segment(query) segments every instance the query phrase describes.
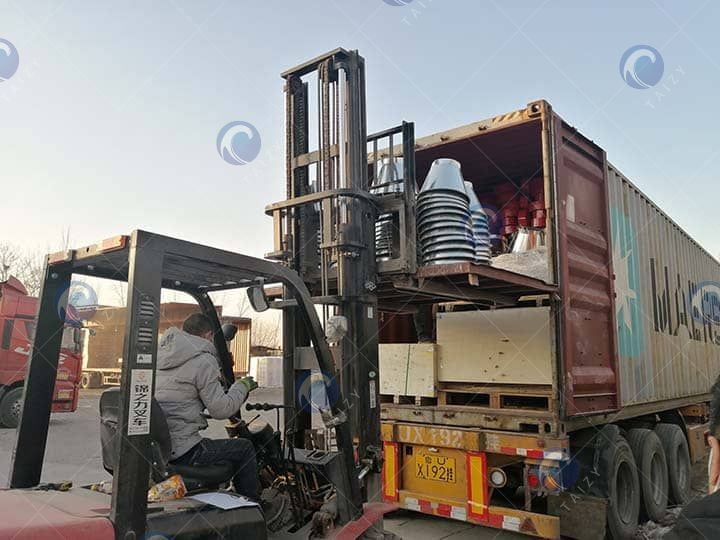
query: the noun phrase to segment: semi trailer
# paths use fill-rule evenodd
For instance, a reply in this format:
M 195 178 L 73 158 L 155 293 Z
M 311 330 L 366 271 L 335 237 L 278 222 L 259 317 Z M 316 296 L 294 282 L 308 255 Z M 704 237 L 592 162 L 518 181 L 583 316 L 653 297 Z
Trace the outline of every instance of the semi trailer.
M 416 140 L 410 157 L 399 147 L 379 153 L 414 158 L 418 188 L 435 158 L 457 159 L 484 207 L 502 219 L 521 197 L 539 200 L 546 247 L 535 251 L 545 265 L 545 279 L 527 278 L 520 261 L 511 280 L 492 266 L 454 265 L 464 274 L 461 281 L 444 266 L 423 266 L 416 271 L 418 282 L 440 281 L 446 297 L 426 300 L 424 314 L 430 313 L 433 340 L 419 344 L 408 306 L 393 301 L 380 326 L 381 415 L 385 457 L 383 498 L 412 510 L 543 537 L 602 538 L 607 529 L 613 538 L 631 538 L 640 519 L 660 519 L 668 504 L 684 504 L 690 497 L 690 464 L 704 454 L 708 391 L 720 372 L 720 264 L 608 161 L 605 150 L 570 125 L 543 100 L 514 111 Z

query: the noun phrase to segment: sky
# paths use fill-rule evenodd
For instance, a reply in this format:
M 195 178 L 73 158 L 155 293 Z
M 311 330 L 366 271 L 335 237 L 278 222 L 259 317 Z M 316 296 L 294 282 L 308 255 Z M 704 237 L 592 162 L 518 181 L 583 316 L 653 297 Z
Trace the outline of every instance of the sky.
M 284 198 L 284 100 L 280 72 L 338 46 L 359 50 L 366 60 L 368 128 L 371 132 L 414 120 L 418 137 L 522 108 L 532 100 L 544 98 L 569 122 L 605 149 L 609 160 L 715 256 L 720 254 L 717 205 L 720 193 L 720 109 L 715 101 L 720 83 L 719 3 L 708 1 L 639 0 L 635 1 L 366 0 L 258 1 L 226 0 L 127 0 L 0 0 L 0 37 L 14 44 L 20 57 L 17 73 L 0 84 L 0 240 L 33 249 L 54 248 L 67 228 L 77 247 L 139 228 L 257 256 L 272 250 L 272 223 L 262 208 Z M 663 79 L 652 89 L 634 89 L 622 79 L 619 64 L 624 51 L 638 43 L 658 49 L 665 65 Z M 215 146 L 221 128 L 232 121 L 250 122 L 263 139 L 260 153 L 251 163 L 238 166 L 223 161 Z

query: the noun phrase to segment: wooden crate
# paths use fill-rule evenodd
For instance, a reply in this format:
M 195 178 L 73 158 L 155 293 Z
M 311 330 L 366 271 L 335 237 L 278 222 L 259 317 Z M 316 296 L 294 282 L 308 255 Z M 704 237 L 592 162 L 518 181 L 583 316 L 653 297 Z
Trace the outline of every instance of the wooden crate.
M 504 384 L 532 384 L 547 385 L 552 384 L 552 342 L 549 307 L 530 307 L 493 310 L 441 313 L 437 314 L 438 381 L 445 382 Z
M 383 344 L 379 345 L 380 395 L 427 398 L 435 398 L 437 394 L 437 345 L 430 343 L 423 343 L 419 344 Z

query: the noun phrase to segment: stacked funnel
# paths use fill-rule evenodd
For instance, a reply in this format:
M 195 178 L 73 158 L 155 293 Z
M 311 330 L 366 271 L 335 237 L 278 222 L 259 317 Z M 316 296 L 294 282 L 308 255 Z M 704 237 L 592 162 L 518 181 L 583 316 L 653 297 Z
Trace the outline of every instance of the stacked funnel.
M 474 262 L 476 256 L 469 201 L 459 163 L 452 159 L 437 159 L 433 163 L 417 200 L 417 228 L 423 264 L 428 265 Z
M 490 234 L 489 230 L 488 217 L 477 197 L 471 182 L 465 181 L 464 183 L 469 200 L 469 208 L 471 215 L 472 229 L 475 242 L 475 264 L 489 264 L 491 256 Z
M 387 213 L 378 216 L 375 226 L 375 244 L 376 260 L 383 261 L 394 258 L 398 243 L 394 239 L 399 234 L 397 214 Z M 379 173 L 369 192 L 375 195 L 382 195 L 390 193 L 400 193 L 404 192 L 403 173 L 403 158 L 383 158 Z

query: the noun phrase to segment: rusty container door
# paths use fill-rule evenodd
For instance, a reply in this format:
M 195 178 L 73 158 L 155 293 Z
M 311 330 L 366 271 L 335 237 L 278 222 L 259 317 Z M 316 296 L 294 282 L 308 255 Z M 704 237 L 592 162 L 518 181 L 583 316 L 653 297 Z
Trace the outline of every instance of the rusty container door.
M 608 205 L 607 163 L 604 150 L 553 114 L 552 119 L 554 154 L 558 260 L 561 301 L 561 320 L 560 339 L 562 372 L 559 377 L 565 417 L 617 410 L 619 402 L 617 370 L 616 335 L 610 224 Z

